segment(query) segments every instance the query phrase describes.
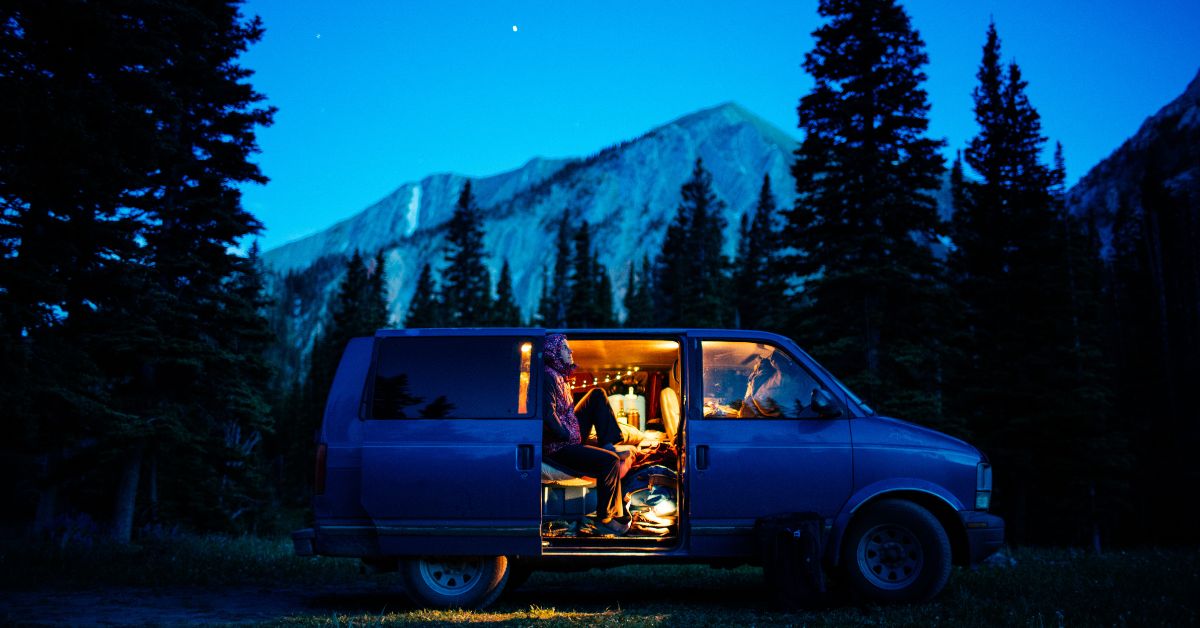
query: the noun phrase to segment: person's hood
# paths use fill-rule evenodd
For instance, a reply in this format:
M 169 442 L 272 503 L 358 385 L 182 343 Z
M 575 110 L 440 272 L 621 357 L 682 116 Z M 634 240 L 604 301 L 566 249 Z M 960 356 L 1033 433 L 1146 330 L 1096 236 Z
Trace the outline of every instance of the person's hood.
M 548 334 L 546 337 L 543 352 L 543 362 L 550 368 L 565 377 L 569 376 L 574 372 L 576 365 L 573 363 L 566 363 L 561 358 L 561 348 L 567 345 L 567 340 L 565 334 Z

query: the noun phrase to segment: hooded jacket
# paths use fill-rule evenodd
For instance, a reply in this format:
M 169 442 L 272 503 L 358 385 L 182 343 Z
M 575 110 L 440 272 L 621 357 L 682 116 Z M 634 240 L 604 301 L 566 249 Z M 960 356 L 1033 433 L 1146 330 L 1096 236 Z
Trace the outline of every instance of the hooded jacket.
M 543 432 L 543 454 L 552 454 L 567 446 L 581 444 L 580 427 L 575 413 L 569 384 L 566 379 L 574 372 L 575 365 L 564 362 L 561 358 L 561 349 L 567 342 L 564 334 L 551 334 L 546 337 L 543 353 L 544 371 L 542 382 L 544 407 L 548 410 L 544 419 Z

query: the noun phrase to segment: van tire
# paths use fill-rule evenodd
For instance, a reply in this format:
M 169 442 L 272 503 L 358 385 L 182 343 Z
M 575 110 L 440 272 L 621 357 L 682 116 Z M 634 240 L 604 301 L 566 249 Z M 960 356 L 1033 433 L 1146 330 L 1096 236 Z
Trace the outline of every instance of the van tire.
M 492 604 L 504 589 L 509 575 L 509 563 L 505 556 L 447 556 L 443 557 L 423 557 L 405 560 L 400 567 L 406 592 L 416 605 L 421 607 L 479 609 Z
M 847 582 L 854 591 L 872 601 L 883 603 L 923 602 L 933 598 L 943 589 L 950 575 L 952 555 L 948 536 L 938 520 L 929 511 L 914 503 L 902 500 L 888 499 L 870 505 L 851 522 L 841 548 L 841 562 Z

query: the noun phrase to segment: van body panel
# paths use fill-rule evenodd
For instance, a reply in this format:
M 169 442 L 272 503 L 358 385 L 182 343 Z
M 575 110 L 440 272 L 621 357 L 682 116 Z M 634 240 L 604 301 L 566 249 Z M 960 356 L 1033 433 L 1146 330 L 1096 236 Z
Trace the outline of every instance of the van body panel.
M 373 352 L 374 343 L 372 338 L 354 338 L 347 343 L 329 392 L 321 425 L 316 436 L 317 441 L 326 445 L 325 492 L 314 496 L 313 503 L 314 512 L 318 521 L 364 519 L 368 516 L 360 505 L 361 485 L 361 434 L 359 430 L 359 417 Z
M 405 420 L 366 420 L 363 427 L 362 504 L 379 530 L 381 550 L 407 553 L 417 547 L 421 552 L 454 555 L 477 553 L 480 538 L 494 538 L 493 553 L 537 554 L 540 550 L 540 456 L 541 422 L 536 418 L 495 420 L 435 419 Z M 531 468 L 519 469 L 518 449 L 521 445 L 534 450 Z
M 360 501 L 362 476 L 361 472 L 362 460 L 362 447 L 357 444 L 343 444 L 327 445 L 326 462 L 326 489 L 324 493 L 314 496 L 314 509 L 319 512 L 328 513 L 330 519 L 364 521 L 369 521 L 369 516 Z
M 852 428 L 855 445 L 855 480 L 856 494 L 863 488 L 883 482 L 897 483 L 907 481 L 913 482 L 912 488 L 920 490 L 925 485 L 937 487 L 940 492 L 947 493 L 957 509 L 963 509 L 964 504 L 974 505 L 975 469 L 982 457 L 978 450 L 962 441 L 929 429 L 898 420 L 884 417 L 864 417 L 854 420 Z
M 754 521 L 767 516 L 787 512 L 815 512 L 830 520 L 841 510 L 852 490 L 852 452 L 848 420 L 777 419 L 759 420 L 737 419 L 725 420 L 693 420 L 688 427 L 689 516 L 692 548 L 707 555 L 720 551 L 740 551 L 753 544 Z M 733 543 L 731 539 L 720 538 L 731 534 L 744 536 L 743 542 Z M 701 457 L 696 450 L 707 446 L 708 452 Z M 697 468 L 706 457 L 707 468 Z
M 374 342 L 372 338 L 353 338 L 347 343 L 329 392 L 320 430 L 320 441 L 329 444 L 359 442 L 357 438 L 357 420 L 360 416 L 374 349 Z

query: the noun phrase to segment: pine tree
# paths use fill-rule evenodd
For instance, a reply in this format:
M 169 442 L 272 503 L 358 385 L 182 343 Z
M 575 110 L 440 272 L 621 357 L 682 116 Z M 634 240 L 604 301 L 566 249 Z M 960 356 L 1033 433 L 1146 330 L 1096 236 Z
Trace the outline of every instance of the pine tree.
M 613 286 L 606 267 L 599 262 L 598 254 L 593 253 L 592 265 L 595 273 L 593 283 L 595 287 L 594 326 L 603 328 L 614 327 L 616 323 L 614 309 Z
M 572 259 L 572 271 L 568 281 L 570 298 L 567 307 L 567 326 L 577 328 L 596 327 L 598 312 L 597 293 L 595 260 L 591 246 L 590 228 L 587 221 L 583 221 L 574 236 L 574 253 Z
M 549 275 L 546 268 L 542 268 L 541 289 L 537 306 L 533 316 L 532 325 L 542 327 L 550 327 L 547 322 L 553 318 L 553 313 L 554 307 L 551 298 L 551 288 Z
M 221 310 L 222 327 L 229 333 L 215 365 L 225 376 L 216 379 L 215 396 L 223 400 L 224 415 L 220 425 L 224 445 L 220 459 L 217 504 L 229 519 L 222 527 L 248 529 L 260 522 L 270 522 L 274 516 L 263 506 L 268 500 L 266 462 L 257 450 L 258 444 L 274 430 L 269 386 L 274 378 L 273 369 L 265 358 L 274 338 L 266 314 L 271 302 L 266 293 L 258 244 L 254 242 L 245 258 L 239 259 L 239 268 L 231 279 Z M 157 470 L 157 460 L 152 457 L 150 470 Z
M 502 266 L 497 288 L 497 297 L 494 303 L 494 310 L 492 316 L 492 324 L 501 327 L 516 327 L 521 325 L 520 314 L 513 291 L 510 268 L 506 259 Z
M 654 282 L 657 289 L 653 315 L 656 324 L 668 327 L 687 326 L 684 316 L 684 303 L 688 297 L 690 260 L 688 230 L 688 215 L 680 208 L 667 228 L 661 251 L 655 260 L 654 271 Z
M 442 289 L 442 301 L 447 324 L 451 326 L 464 327 L 476 326 L 485 324 L 492 306 L 490 277 L 484 261 L 482 217 L 472 195 L 471 184 L 468 179 L 461 192 L 454 213 L 449 222 L 445 258 L 447 263 Z
M 643 256 L 640 268 L 635 274 L 636 262 L 630 261 L 630 288 L 627 292 L 624 304 L 627 315 L 625 323 L 625 327 L 638 328 L 659 326 L 655 318 L 655 307 L 653 295 L 653 277 L 654 269 L 647 256 Z
M 932 193 L 939 187 L 943 163 L 938 151 L 943 142 L 927 137 L 929 107 L 922 68 L 928 60 L 923 43 L 905 11 L 892 0 L 822 0 L 818 13 L 828 21 L 815 32 L 816 44 L 802 65 L 816 79 L 812 91 L 801 99 L 798 109 L 800 127 L 806 132 L 792 168 L 797 190 L 796 204 L 787 213 L 782 245 L 790 251 L 783 263 L 793 282 L 804 287 L 795 297 L 794 335 L 821 361 L 878 409 L 935 425 L 941 420 L 939 315 L 946 307 L 940 267 L 927 245 L 935 239 L 939 221 Z
M 1086 528 L 1082 518 L 1101 475 L 1089 456 L 1112 450 L 1111 435 L 1095 431 L 1108 414 L 1102 360 L 1099 355 L 1098 282 L 1091 277 L 1099 261 L 1078 224 L 1065 211 L 1061 146 L 1053 169 L 1040 161 L 1045 142 L 1038 113 L 1026 98 L 1026 83 L 1016 62 L 1001 67 L 1000 42 L 994 23 L 988 30 L 974 95 L 976 118 L 981 130 L 964 153 L 965 161 L 978 176 L 978 181 L 967 181 L 958 162 L 951 176 L 956 207 L 951 230 L 955 248 L 949 259 L 952 282 L 961 304 L 965 330 L 954 342 L 961 350 L 950 370 L 950 411 L 965 418 L 979 443 L 997 462 L 998 484 L 1006 487 L 1003 503 L 1015 540 L 1069 541 L 1057 531 Z
M 139 111 L 147 105 L 128 91 L 113 88 L 124 73 L 128 86 L 155 85 L 149 72 L 122 71 L 120 58 L 135 55 L 133 40 L 141 34 L 122 23 L 123 16 L 107 7 L 58 7 L 25 2 L 5 9 L 0 36 L 0 137 L 0 323 L 3 327 L 0 398 L 15 432 L 3 449 L 6 459 L 36 461 L 46 470 L 28 482 L 14 478 L 9 494 L 38 494 L 36 529 L 54 517 L 62 465 L 70 464 L 78 451 L 93 455 L 96 449 L 79 446 L 105 433 L 104 422 L 144 427 L 144 421 L 116 413 L 107 391 L 110 380 L 97 362 L 97 345 L 105 344 L 104 331 L 122 326 L 123 295 L 136 295 L 142 260 L 136 240 L 143 225 L 122 210 L 133 194 L 145 188 L 144 173 L 155 166 L 153 150 L 137 141 L 112 141 L 111 137 L 152 138 L 151 120 Z M 122 343 L 152 336 L 153 324 L 135 334 L 121 335 Z M 130 439 L 104 443 L 115 450 L 128 446 Z M 146 319 L 138 316 L 123 325 L 131 330 Z M 118 537 L 126 541 L 125 526 L 118 523 Z M 101 34 L 84 40 L 79 33 Z
M 1195 244 L 1200 236 L 1200 182 L 1180 176 L 1169 178 L 1164 164 L 1179 158 L 1161 146 L 1151 150 L 1139 178 L 1139 186 L 1121 201 L 1112 229 L 1111 297 L 1114 304 L 1118 362 L 1116 415 L 1127 419 L 1134 430 L 1131 446 L 1138 459 L 1133 472 L 1133 506 L 1139 512 L 1137 538 L 1154 538 L 1171 543 L 1184 542 L 1189 533 L 1189 523 L 1170 514 L 1171 489 L 1200 479 L 1190 460 L 1200 441 L 1188 392 L 1200 378 L 1200 298 L 1200 253 Z
M 231 297 L 244 273 L 244 261 L 233 249 L 261 226 L 240 205 L 237 184 L 266 181 L 249 157 L 255 150 L 254 127 L 270 123 L 274 109 L 259 106 L 262 97 L 243 81 L 251 74 L 235 61 L 263 33 L 260 21 L 241 18 L 237 5 L 134 1 L 117 6 L 88 4 L 57 7 L 25 2 L 5 17 L 0 74 L 5 101 L 2 194 L 6 206 L 0 238 L 11 253 L 0 266 L 5 292 L 0 309 L 10 338 L 28 338 L 13 344 L 24 368 L 40 380 L 26 398 L 33 413 L 49 410 L 50 416 L 34 416 L 41 450 L 52 464 L 81 453 L 101 465 L 89 476 L 105 483 L 104 493 L 113 497 L 113 536 L 128 541 L 145 452 L 160 450 L 169 481 L 182 482 L 184 463 L 198 470 L 192 478 L 194 501 L 175 504 L 181 515 L 200 525 L 230 523 L 243 509 L 228 506 L 225 425 L 232 421 L 244 434 L 265 423 L 258 403 L 238 379 L 254 369 L 246 363 L 231 369 L 241 345 L 258 332 L 227 328 L 251 320 L 232 310 Z M 69 373 L 41 373 L 41 364 L 51 356 L 57 363 L 72 363 Z
M 743 299 L 747 297 L 755 286 L 757 275 L 752 267 L 754 262 L 751 246 L 750 227 L 751 217 L 749 213 L 744 213 L 739 217 L 738 240 L 732 278 L 734 290 Z M 745 321 L 745 310 L 753 305 L 745 305 L 740 301 L 735 307 L 735 327 L 740 328 L 747 328 Z
M 622 304 L 626 312 L 626 317 L 624 323 L 624 327 L 636 327 L 635 321 L 637 316 L 635 312 L 639 307 L 638 294 L 640 289 L 638 279 L 635 271 L 636 263 L 630 260 L 627 279 L 627 287 Z
M 428 263 L 422 266 L 404 323 L 406 328 L 422 328 L 443 326 L 439 294 L 430 265 Z
M 556 242 L 554 269 L 552 279 L 548 315 L 545 325 L 549 327 L 568 327 L 568 307 L 571 300 L 571 289 L 570 276 L 572 265 L 572 231 L 570 227 L 570 213 L 565 211 L 560 220 L 556 237 Z
M 1130 425 L 1122 423 L 1115 412 L 1113 339 L 1110 332 L 1109 298 L 1104 286 L 1105 264 L 1101 255 L 1101 241 L 1094 221 L 1085 216 L 1071 215 L 1066 202 L 1066 171 L 1062 145 L 1056 142 L 1051 190 L 1054 213 L 1059 216 L 1065 247 L 1071 318 L 1069 343 L 1071 399 L 1061 410 L 1074 415 L 1065 424 L 1077 426 L 1086 451 L 1080 458 L 1094 462 L 1069 469 L 1072 486 L 1067 500 L 1054 500 L 1075 517 L 1073 522 L 1097 554 L 1101 551 L 1101 529 L 1118 516 L 1128 514 L 1131 466 L 1130 461 Z
M 642 320 L 643 326 L 661 326 L 665 325 L 656 317 L 659 310 L 658 302 L 657 285 L 655 278 L 655 268 L 648 255 L 643 255 L 640 272 L 639 291 L 637 298 L 638 303 L 641 304 L 641 309 L 638 313 L 638 320 Z
M 336 297 L 330 308 L 330 312 L 313 342 L 313 347 L 310 356 L 309 373 L 306 382 L 308 415 L 315 426 L 323 413 L 327 393 L 346 342 L 357 333 L 366 333 L 359 324 L 358 313 L 370 285 L 360 251 L 356 250 L 347 262 L 345 273 L 339 283 Z
M 723 253 L 723 234 L 726 226 L 723 212 L 725 205 L 712 190 L 711 174 L 703 167 L 702 159 L 697 158 L 691 177 L 681 188 L 681 201 L 674 220 L 668 228 L 662 251 L 657 261 L 655 282 L 657 293 L 656 319 L 668 326 L 709 327 L 723 327 L 732 322 L 733 314 L 730 306 L 729 261 Z
M 376 254 L 369 269 L 370 284 L 369 299 L 366 312 L 367 318 L 365 327 L 373 326 L 376 330 L 391 327 L 391 319 L 388 309 L 388 298 L 386 282 L 385 263 L 383 252 L 381 251 Z
M 734 293 L 736 297 L 736 315 L 739 328 L 779 331 L 784 323 L 786 283 L 783 274 L 779 272 L 780 252 L 780 237 L 775 215 L 776 211 L 775 199 L 771 192 L 769 175 L 764 175 L 762 186 L 752 220 L 746 213 L 742 217 L 739 232 L 738 258 L 734 273 Z

